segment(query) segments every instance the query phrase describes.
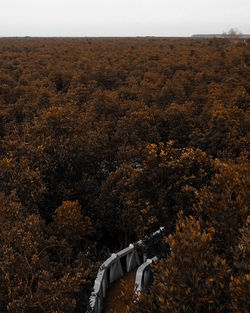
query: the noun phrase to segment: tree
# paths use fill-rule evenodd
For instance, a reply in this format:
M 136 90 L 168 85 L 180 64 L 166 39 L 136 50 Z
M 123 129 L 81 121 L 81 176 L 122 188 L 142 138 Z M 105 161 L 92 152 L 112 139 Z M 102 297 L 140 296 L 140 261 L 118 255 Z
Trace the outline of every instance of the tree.
M 213 171 L 213 162 L 206 154 L 199 149 L 195 150 L 191 148 L 176 148 L 173 141 L 169 140 L 166 144 L 162 143 L 148 145 L 144 151 L 142 169 L 142 177 L 140 181 L 140 187 L 143 192 L 144 197 L 152 207 L 151 211 L 154 216 L 165 225 L 169 232 L 174 232 L 177 214 L 180 210 L 184 210 L 185 214 L 193 214 L 192 207 L 199 197 L 199 192 L 200 188 L 208 183 Z
M 223 33 L 224 37 L 236 38 L 242 35 L 242 33 L 236 28 L 232 28 L 227 32 L 225 32 Z
M 90 236 L 92 235 L 94 231 L 90 218 L 87 216 L 83 216 L 81 212 L 81 208 L 78 201 L 64 201 L 61 206 L 56 209 L 54 215 L 54 233 L 58 235 L 56 236 L 61 239 L 66 239 L 69 245 L 77 249 L 77 252 L 87 248 L 90 245 L 89 240 Z
M 239 229 L 242 228 L 246 221 L 249 210 L 249 201 L 250 197 L 249 190 L 249 179 L 250 171 L 249 162 L 246 155 L 238 159 L 236 164 L 232 161 L 226 163 L 217 159 L 215 163 L 217 173 L 213 176 L 209 185 L 201 189 L 199 196 L 199 201 L 195 208 L 198 216 L 202 218 L 202 227 L 207 228 L 213 226 L 215 229 L 215 234 L 213 240 L 215 246 L 218 253 L 222 254 L 230 260 L 231 258 L 231 250 L 236 244 L 239 233 Z
M 120 248 L 126 247 L 130 242 L 143 237 L 145 232 L 153 229 L 157 221 L 155 217 L 152 214 L 149 203 L 144 199 L 143 192 L 138 185 L 140 185 L 140 181 L 142 176 L 142 170 L 138 168 L 134 168 L 131 166 L 123 164 L 116 171 L 112 172 L 102 184 L 99 197 L 96 203 L 98 208 L 97 211 L 97 219 L 98 217 L 100 227 L 114 240 L 113 238 L 117 238 Z
M 234 262 L 233 266 L 234 272 L 231 278 L 230 286 L 231 304 L 231 312 L 234 313 L 234 312 L 247 313 L 249 309 L 249 305 L 250 293 L 249 289 L 250 275 L 250 267 L 249 263 L 250 253 L 250 216 L 248 216 L 247 222 L 241 230 L 240 229 L 240 234 L 237 246 L 233 250 L 233 254 Z
M 14 195 L 8 199 L 1 194 L 0 203 L 0 284 L 2 288 L 0 294 L 0 302 L 1 312 L 23 313 L 64 312 L 74 312 L 83 306 L 87 307 L 88 297 L 88 292 L 91 285 L 90 278 L 93 278 L 93 269 L 97 270 L 88 257 L 88 252 L 85 248 L 79 253 L 75 253 L 72 248 L 66 240 L 51 234 L 51 228 L 47 226 L 38 214 L 29 214 L 19 203 L 14 201 Z

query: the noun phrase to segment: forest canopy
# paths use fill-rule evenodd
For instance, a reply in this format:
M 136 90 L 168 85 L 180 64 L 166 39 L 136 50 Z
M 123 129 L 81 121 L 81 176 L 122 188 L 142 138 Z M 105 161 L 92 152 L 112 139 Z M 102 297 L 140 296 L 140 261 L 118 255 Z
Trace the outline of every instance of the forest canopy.
M 250 41 L 237 38 L 148 38 L 0 38 L 0 308 L 0 312 L 27 313 L 83 312 L 86 308 L 94 279 L 101 261 L 112 252 L 120 249 L 163 226 L 167 229 L 166 241 L 172 250 L 155 266 L 155 280 L 148 294 L 143 294 L 139 302 L 126 299 L 129 312 L 177 312 L 218 312 L 247 313 L 249 302 L 249 230 L 250 168 L 249 163 Z

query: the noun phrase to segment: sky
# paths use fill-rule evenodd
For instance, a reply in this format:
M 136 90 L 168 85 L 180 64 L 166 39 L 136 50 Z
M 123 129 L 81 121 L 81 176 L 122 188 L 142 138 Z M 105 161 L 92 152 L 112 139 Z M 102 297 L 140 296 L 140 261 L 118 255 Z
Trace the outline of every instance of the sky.
M 0 0 L 0 37 L 19 36 L 43 36 L 47 37 L 54 36 L 78 36 L 82 37 L 89 36 L 190 36 L 193 34 L 210 34 L 228 32 L 231 28 L 235 28 L 246 34 L 250 34 L 250 0 L 244 0 L 133 0 L 39 0 Z

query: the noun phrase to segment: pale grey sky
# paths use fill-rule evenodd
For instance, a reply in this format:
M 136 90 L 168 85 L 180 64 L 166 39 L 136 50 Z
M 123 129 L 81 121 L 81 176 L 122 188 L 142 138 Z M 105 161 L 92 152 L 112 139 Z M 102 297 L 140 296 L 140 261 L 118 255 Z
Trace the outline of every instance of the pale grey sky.
M 0 36 L 189 36 L 195 33 L 221 33 L 228 30 L 233 27 L 238 29 L 243 33 L 250 33 L 250 0 L 137 0 L 0 0 Z

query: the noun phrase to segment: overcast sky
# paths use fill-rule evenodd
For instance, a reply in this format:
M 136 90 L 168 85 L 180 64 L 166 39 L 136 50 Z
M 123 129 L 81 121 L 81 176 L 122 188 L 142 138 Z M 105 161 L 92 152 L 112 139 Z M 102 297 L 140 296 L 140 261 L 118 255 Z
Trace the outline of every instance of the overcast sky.
M 0 0 L 0 36 L 189 36 L 195 33 L 220 33 L 227 31 L 231 28 L 236 28 L 243 33 L 250 33 L 250 0 L 137 0 Z

